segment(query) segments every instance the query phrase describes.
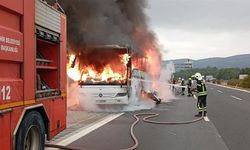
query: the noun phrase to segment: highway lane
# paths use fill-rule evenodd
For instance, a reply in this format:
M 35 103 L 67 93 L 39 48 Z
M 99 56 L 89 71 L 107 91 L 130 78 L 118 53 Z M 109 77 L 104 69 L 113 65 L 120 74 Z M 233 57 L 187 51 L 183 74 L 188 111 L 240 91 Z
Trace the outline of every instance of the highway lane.
M 213 123 L 224 140 L 226 144 L 230 150 L 249 150 L 250 148 L 250 93 L 218 86 L 211 84 L 207 84 L 208 94 L 208 99 L 207 97 L 208 105 L 208 116 Z
M 135 133 L 139 141 L 139 145 L 138 150 L 164 150 L 168 149 L 173 150 L 218 150 L 226 150 L 228 149 L 225 144 L 212 122 L 203 120 L 202 121 L 190 124 L 180 125 L 158 125 L 140 122 L 135 128 Z M 130 125 L 134 122 L 133 114 L 143 112 L 153 112 L 161 114 L 159 118 L 155 118 L 155 120 L 162 121 L 182 121 L 195 119 L 194 114 L 196 114 L 196 101 L 194 98 L 185 96 L 180 96 L 172 102 L 160 104 L 151 110 L 146 111 L 132 112 L 128 112 L 119 117 L 105 125 L 82 137 L 72 142 L 69 146 L 91 149 L 100 150 L 112 150 L 124 148 L 127 148 L 133 145 L 133 141 L 130 137 L 129 131 Z
M 163 150 L 167 149 L 174 150 L 184 149 L 189 150 L 212 150 L 210 149 L 219 150 L 227 149 L 234 150 L 248 150 L 250 147 L 250 132 L 249 128 L 250 124 L 250 93 L 208 84 L 207 83 L 208 94 L 208 117 L 211 121 L 205 121 L 205 120 L 193 124 L 172 126 L 158 125 L 149 124 L 140 122 L 136 128 L 135 133 L 139 140 L 140 145 L 139 150 L 153 150 L 151 149 Z M 134 112 L 127 113 L 108 123 L 92 131 L 76 140 L 75 140 L 68 146 L 73 146 L 82 148 L 86 147 L 89 149 L 100 149 L 105 150 L 126 148 L 134 144 L 129 134 L 129 127 L 134 120 L 132 116 Z M 181 96 L 177 96 L 178 99 L 172 101 L 174 102 L 161 104 L 151 110 L 145 112 L 154 112 L 161 113 L 161 117 L 155 120 L 167 121 L 172 120 L 170 121 L 178 120 L 176 121 L 194 119 L 193 115 L 197 112 L 195 107 L 196 101 L 191 97 Z

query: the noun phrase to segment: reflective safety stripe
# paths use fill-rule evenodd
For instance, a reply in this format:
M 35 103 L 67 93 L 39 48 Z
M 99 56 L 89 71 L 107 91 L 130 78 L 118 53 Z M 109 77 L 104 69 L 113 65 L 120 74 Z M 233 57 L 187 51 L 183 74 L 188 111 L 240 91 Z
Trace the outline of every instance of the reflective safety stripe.
M 35 100 L 28 100 L 24 101 L 20 101 L 14 102 L 3 104 L 0 105 L 0 111 L 2 109 L 6 109 L 14 107 L 18 107 L 24 105 L 29 105 L 35 103 Z
M 198 112 L 202 112 L 204 110 L 200 107 L 198 107 Z
M 207 95 L 207 92 L 205 91 L 201 92 L 199 92 L 198 95 L 199 96 Z
M 198 105 L 198 112 L 207 111 L 207 108 L 205 107 L 199 107 Z
M 207 111 L 207 108 L 205 107 L 204 106 L 203 111 Z
M 61 95 L 62 97 L 66 97 L 67 95 L 67 93 L 66 92 L 62 92 Z
M 206 92 L 204 86 L 205 86 L 202 82 L 202 92 L 198 92 L 198 96 L 208 95 L 207 94 L 207 90 Z

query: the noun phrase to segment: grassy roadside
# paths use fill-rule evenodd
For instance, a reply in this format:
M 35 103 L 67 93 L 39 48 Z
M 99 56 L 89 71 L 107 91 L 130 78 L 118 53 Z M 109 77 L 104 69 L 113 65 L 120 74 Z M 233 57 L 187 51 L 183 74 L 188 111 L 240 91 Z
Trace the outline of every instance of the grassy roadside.
M 250 91 L 250 88 L 244 88 L 236 86 L 226 85 L 224 85 L 232 88 L 233 88 L 245 90 Z
M 208 83 L 220 85 L 232 88 L 244 90 L 250 91 L 250 88 L 246 88 L 240 87 L 236 85 L 228 85 L 227 82 L 223 81 L 219 81 L 221 82 L 208 82 Z

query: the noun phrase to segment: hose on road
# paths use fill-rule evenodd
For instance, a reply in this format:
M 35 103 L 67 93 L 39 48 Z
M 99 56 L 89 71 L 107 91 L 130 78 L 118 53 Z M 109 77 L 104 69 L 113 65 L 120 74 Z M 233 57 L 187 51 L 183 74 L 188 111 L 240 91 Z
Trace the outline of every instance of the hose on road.
M 133 146 L 126 149 L 121 149 L 124 150 L 132 150 L 136 149 L 139 145 L 139 144 L 138 140 L 134 134 L 134 128 L 135 126 L 140 120 L 139 116 L 146 116 L 143 119 L 144 122 L 155 124 L 173 125 L 184 124 L 188 124 L 193 123 L 199 121 L 203 119 L 203 116 L 199 118 L 193 120 L 178 122 L 165 122 L 159 121 L 149 120 L 150 118 L 154 118 L 160 115 L 161 114 L 155 113 L 138 113 L 133 115 L 136 120 L 131 126 L 130 129 L 130 134 L 135 144 Z
M 54 144 L 50 144 L 46 143 L 45 146 L 45 147 L 54 148 L 66 150 L 81 150 L 81 149 L 73 147 L 67 146 L 58 145 Z
M 158 124 L 169 125 L 173 125 L 188 124 L 197 122 L 203 119 L 203 116 L 193 120 L 184 121 L 174 122 L 163 122 L 159 121 L 149 120 L 151 117 L 151 119 L 159 116 L 161 114 L 155 113 L 138 113 L 133 115 L 133 117 L 136 119 L 130 127 L 130 135 L 134 142 L 134 145 L 130 147 L 125 149 L 120 149 L 123 150 L 132 150 L 136 149 L 139 145 L 139 142 L 134 133 L 134 129 L 136 125 L 137 125 L 140 120 L 139 116 L 145 116 L 142 120 L 147 123 Z M 87 149 L 82 149 L 71 147 L 58 145 L 52 144 L 45 144 L 45 147 L 57 148 L 67 150 L 85 150 Z

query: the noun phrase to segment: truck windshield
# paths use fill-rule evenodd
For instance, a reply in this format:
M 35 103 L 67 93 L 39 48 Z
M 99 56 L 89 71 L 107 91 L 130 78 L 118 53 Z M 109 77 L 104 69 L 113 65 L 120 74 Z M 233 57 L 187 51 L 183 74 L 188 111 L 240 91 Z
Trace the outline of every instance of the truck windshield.
M 126 84 L 127 82 L 127 65 L 129 61 L 129 55 L 127 49 L 125 48 L 101 47 L 97 47 L 93 48 L 88 48 L 84 53 L 79 56 L 80 58 L 80 63 L 79 67 L 81 71 L 81 78 L 79 82 L 80 85 L 117 85 Z

